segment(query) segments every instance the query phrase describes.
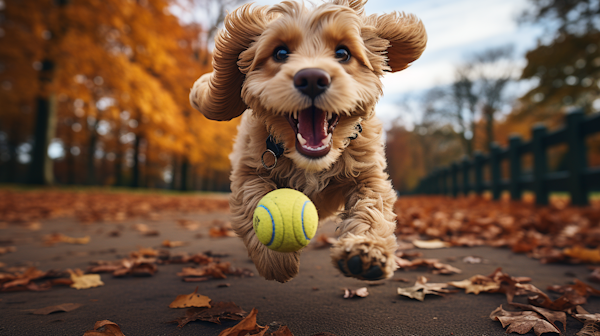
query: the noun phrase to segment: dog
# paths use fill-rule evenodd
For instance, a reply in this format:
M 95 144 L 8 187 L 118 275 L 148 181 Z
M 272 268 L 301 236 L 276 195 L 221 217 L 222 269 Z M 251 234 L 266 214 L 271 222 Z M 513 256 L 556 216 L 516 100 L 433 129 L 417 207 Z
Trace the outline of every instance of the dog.
M 394 254 L 397 247 L 393 206 L 397 197 L 387 173 L 382 136 L 382 124 L 375 116 L 374 108 L 382 92 L 381 78 L 384 73 L 402 71 L 420 57 L 426 46 L 427 36 L 423 23 L 412 14 L 397 13 L 367 16 L 364 12 L 365 0 L 332 0 L 309 8 L 303 3 L 288 0 L 272 6 L 243 5 L 227 15 L 222 29 L 216 35 L 213 56 L 213 72 L 202 75 L 194 84 L 189 96 L 192 106 L 210 119 L 223 121 L 242 116 L 230 160 L 232 165 L 230 206 L 234 230 L 242 239 L 258 271 L 265 279 L 286 282 L 299 272 L 299 252 L 283 253 L 271 250 L 259 242 L 252 225 L 253 212 L 261 198 L 271 191 L 280 188 L 291 188 L 302 192 L 314 202 L 320 219 L 338 215 L 338 240 L 331 248 L 331 258 L 334 266 L 346 276 L 364 280 L 377 280 L 391 277 L 396 267 Z

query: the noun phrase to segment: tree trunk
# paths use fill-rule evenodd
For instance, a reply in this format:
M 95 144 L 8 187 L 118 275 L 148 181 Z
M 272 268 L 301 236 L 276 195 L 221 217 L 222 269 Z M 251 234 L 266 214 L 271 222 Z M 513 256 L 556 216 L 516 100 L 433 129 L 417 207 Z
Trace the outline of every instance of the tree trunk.
M 178 183 L 177 185 L 178 175 L 179 170 L 178 167 L 179 167 L 178 162 L 178 156 L 176 155 L 173 156 L 172 167 L 172 177 L 170 189 L 175 190 L 177 189 Z
M 56 100 L 54 94 L 45 97 L 41 94 L 37 99 L 37 108 L 34 135 L 34 142 L 32 152 L 32 160 L 29 169 L 29 183 L 33 184 L 50 185 L 54 183 L 53 168 L 53 163 L 47 154 L 50 141 L 55 137 L 56 123 Z M 43 68 L 47 70 L 45 75 L 41 75 L 41 81 L 49 82 L 53 79 L 49 73 L 54 69 L 54 63 L 45 59 Z M 44 85 L 50 84 L 46 82 Z
M 131 187 L 135 188 L 139 188 L 140 170 L 139 160 L 140 148 L 140 142 L 141 138 L 140 134 L 136 134 L 136 137 L 134 145 L 134 155 L 133 159 L 132 176 Z
M 94 185 L 96 182 L 96 176 L 95 153 L 98 140 L 98 135 L 96 130 L 99 122 L 97 119 L 91 127 L 89 143 L 88 149 L 87 166 L 87 185 Z
M 181 175 L 180 190 L 183 191 L 187 191 L 188 189 L 188 170 L 189 164 L 187 159 L 188 158 L 184 156 L 182 160 L 181 169 Z
M 494 118 L 494 112 L 493 108 L 488 105 L 487 104 L 484 108 L 484 113 L 486 117 L 487 125 L 486 123 L 487 143 L 488 150 L 491 150 L 491 146 L 494 141 L 493 126 Z

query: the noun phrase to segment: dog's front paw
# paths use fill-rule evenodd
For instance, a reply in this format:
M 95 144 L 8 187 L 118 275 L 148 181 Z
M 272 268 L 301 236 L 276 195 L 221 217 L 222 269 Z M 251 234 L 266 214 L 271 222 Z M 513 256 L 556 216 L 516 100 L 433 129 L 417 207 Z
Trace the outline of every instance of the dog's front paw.
M 395 238 L 392 243 L 389 239 L 384 239 L 374 236 L 362 236 L 351 234 L 346 234 L 333 246 L 331 255 L 334 266 L 340 270 L 346 277 L 353 277 L 362 280 L 379 280 L 391 277 L 396 267 L 394 260 L 395 242 Z

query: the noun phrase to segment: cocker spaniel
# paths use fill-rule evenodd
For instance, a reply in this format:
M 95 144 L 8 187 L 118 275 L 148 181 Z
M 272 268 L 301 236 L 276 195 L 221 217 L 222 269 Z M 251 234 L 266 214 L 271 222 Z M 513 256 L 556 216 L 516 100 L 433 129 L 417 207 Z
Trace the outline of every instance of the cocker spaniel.
M 231 158 L 232 167 L 230 204 L 234 229 L 243 240 L 250 256 L 262 276 L 269 280 L 288 281 L 298 273 L 300 252 L 282 253 L 271 250 L 259 242 L 253 230 L 252 217 L 259 200 L 270 191 L 280 188 L 291 188 L 303 192 L 314 202 L 321 220 L 336 214 L 339 218 L 339 239 L 331 249 L 332 263 L 346 276 L 366 280 L 375 280 L 391 277 L 395 268 L 394 254 L 396 249 L 394 204 L 397 197 L 387 173 L 382 136 L 382 124 L 375 116 L 374 108 L 382 92 L 381 78 L 385 72 L 401 71 L 418 58 L 424 50 L 427 38 L 423 23 L 413 15 L 394 12 L 390 14 L 366 16 L 363 9 L 367 0 L 333 0 L 308 7 L 303 3 L 287 1 L 271 6 L 243 5 L 226 16 L 224 28 L 216 36 L 213 57 L 213 72 L 204 75 L 195 82 L 190 94 L 191 104 L 208 118 L 223 121 L 242 116 Z

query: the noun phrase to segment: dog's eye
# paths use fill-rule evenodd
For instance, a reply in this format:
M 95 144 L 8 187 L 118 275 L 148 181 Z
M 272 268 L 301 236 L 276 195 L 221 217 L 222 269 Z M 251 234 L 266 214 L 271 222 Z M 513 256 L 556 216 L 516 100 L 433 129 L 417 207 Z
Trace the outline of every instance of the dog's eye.
M 345 47 L 340 47 L 336 49 L 335 54 L 335 58 L 339 59 L 341 63 L 342 62 L 346 62 L 349 61 L 351 56 L 349 50 Z
M 273 55 L 274 60 L 278 62 L 282 62 L 286 60 L 287 59 L 289 55 L 289 51 L 286 47 L 282 46 L 275 48 Z

